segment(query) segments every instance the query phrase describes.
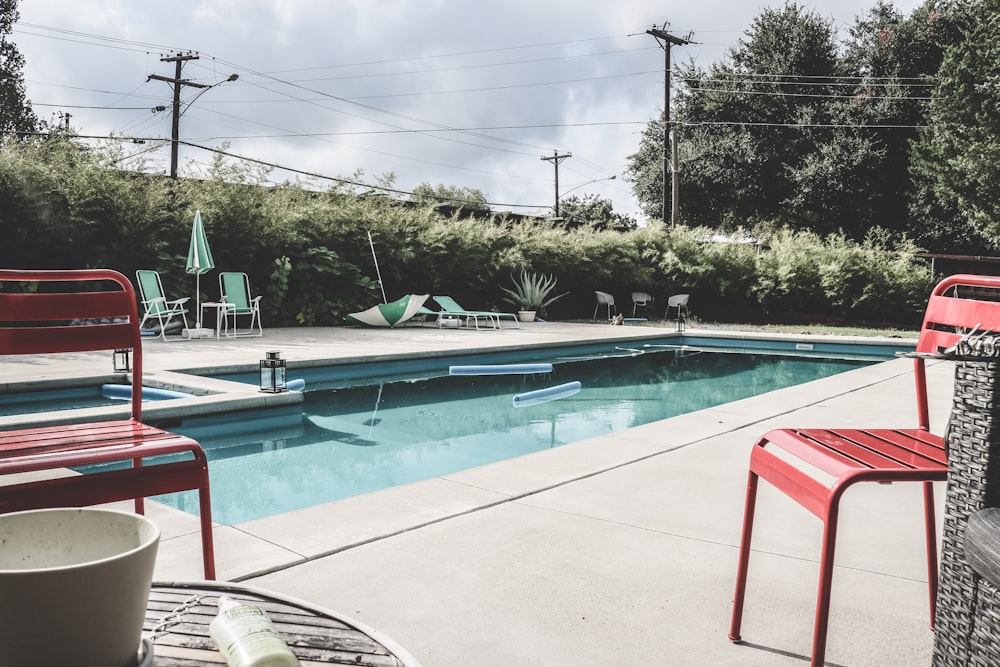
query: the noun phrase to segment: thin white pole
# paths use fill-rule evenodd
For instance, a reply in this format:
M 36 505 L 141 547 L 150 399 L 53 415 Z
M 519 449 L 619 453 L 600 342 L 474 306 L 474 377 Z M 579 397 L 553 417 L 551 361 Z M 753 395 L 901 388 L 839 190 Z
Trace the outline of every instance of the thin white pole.
M 387 303 L 387 299 L 385 294 L 384 287 L 381 277 L 377 259 L 370 231 L 367 231 L 368 237 L 370 245 L 377 274 L 378 282 L 382 293 L 383 299 L 383 303 Z

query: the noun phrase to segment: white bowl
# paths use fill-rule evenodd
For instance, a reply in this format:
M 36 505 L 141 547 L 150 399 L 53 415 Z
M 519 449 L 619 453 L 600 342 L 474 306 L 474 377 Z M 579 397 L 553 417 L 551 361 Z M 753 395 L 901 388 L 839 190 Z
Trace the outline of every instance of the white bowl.
M 0 515 L 0 664 L 22 667 L 135 667 L 160 534 L 158 526 L 142 515 L 93 508 L 41 509 Z

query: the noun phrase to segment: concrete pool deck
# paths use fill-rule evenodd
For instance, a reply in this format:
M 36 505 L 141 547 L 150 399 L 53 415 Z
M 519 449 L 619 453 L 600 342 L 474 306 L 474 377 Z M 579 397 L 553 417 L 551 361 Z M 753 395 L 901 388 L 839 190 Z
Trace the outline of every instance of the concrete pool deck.
M 727 640 L 749 450 L 758 435 L 777 426 L 914 426 L 912 361 L 896 359 L 825 379 L 491 465 L 239 525 L 215 528 L 219 578 L 240 580 L 344 612 L 386 633 L 429 667 L 537 665 L 802 665 L 810 653 L 821 527 L 819 520 L 765 484 L 761 487 L 741 646 Z M 830 665 L 929 664 L 934 635 L 929 631 L 920 485 L 864 485 L 847 492 L 842 507 L 827 656 Z M 280 350 L 291 366 L 318 360 L 485 350 L 500 346 L 549 345 L 668 334 L 669 328 L 546 323 L 484 332 L 416 327 L 389 329 L 268 329 L 264 337 L 234 340 L 144 341 L 146 372 L 150 377 L 180 370 L 254 364 L 268 349 Z M 155 576 L 159 579 L 200 579 L 200 544 L 196 518 L 160 505 L 149 510 L 164 532 Z M 3 359 L 4 382 L 109 373 L 110 355 L 76 354 L 42 360 Z M 951 405 L 952 365 L 933 361 L 928 367 L 933 430 L 942 431 Z

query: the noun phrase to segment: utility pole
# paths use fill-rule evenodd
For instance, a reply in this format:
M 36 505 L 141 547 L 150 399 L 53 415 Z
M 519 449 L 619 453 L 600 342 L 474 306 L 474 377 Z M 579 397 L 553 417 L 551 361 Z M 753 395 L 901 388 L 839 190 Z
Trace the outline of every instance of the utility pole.
M 676 141 L 670 123 L 670 76 L 671 64 L 670 55 L 672 46 L 683 46 L 691 43 L 692 33 L 683 38 L 669 34 L 665 31 L 668 26 L 665 22 L 663 29 L 652 28 L 645 32 L 655 37 L 665 53 L 664 114 L 663 171 L 662 200 L 662 220 L 667 221 L 668 192 L 667 175 L 670 166 L 672 185 L 670 201 L 671 205 L 670 223 L 672 227 L 676 225 L 678 202 L 677 194 L 678 188 L 677 180 L 676 147 Z M 674 146 L 672 154 L 670 146 L 672 142 Z M 671 164 L 671 154 L 675 158 Z
M 176 66 L 174 79 L 154 74 L 148 76 L 147 81 L 152 79 L 164 81 L 173 85 L 172 133 L 170 177 L 177 178 L 178 149 L 180 110 L 180 92 L 183 85 L 198 88 L 209 88 L 208 84 L 195 83 L 181 78 L 183 62 L 200 58 L 200 56 L 191 53 L 162 57 L 160 62 L 174 62 Z
M 553 156 L 544 156 L 540 157 L 541 160 L 552 161 L 555 169 L 555 195 L 554 218 L 560 218 L 559 201 L 559 172 L 558 168 L 560 161 L 573 156 L 571 153 L 559 154 L 557 150 L 553 150 Z

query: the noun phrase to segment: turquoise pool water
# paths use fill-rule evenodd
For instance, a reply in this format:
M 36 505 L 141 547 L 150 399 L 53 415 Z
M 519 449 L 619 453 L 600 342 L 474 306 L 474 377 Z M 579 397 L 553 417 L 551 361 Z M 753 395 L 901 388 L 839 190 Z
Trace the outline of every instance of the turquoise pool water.
M 448 359 L 439 360 L 435 377 L 404 375 L 363 386 L 307 391 L 302 411 L 236 436 L 231 425 L 176 429 L 198 439 L 209 452 L 214 519 L 224 524 L 233 524 L 429 478 L 578 441 L 824 377 L 872 363 L 872 359 L 823 359 L 763 354 L 737 354 L 645 347 L 607 348 L 602 352 L 548 356 L 555 362 L 552 372 L 532 375 L 448 376 Z M 561 399 L 522 408 L 513 407 L 513 396 L 574 381 L 582 383 L 579 392 Z M 156 499 L 194 514 L 198 512 L 195 493 L 180 493 Z

